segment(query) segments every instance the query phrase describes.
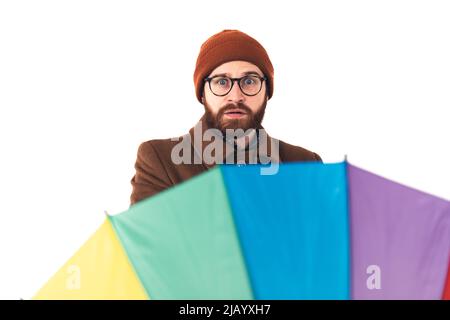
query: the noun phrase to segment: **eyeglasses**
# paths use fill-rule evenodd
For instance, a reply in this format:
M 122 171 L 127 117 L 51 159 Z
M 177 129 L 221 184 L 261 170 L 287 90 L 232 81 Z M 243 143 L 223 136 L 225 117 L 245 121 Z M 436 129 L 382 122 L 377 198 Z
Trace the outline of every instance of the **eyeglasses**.
M 216 76 L 209 78 L 205 78 L 204 81 L 207 82 L 212 93 L 217 96 L 224 96 L 228 94 L 232 89 L 235 81 L 237 81 L 240 89 L 245 95 L 250 96 L 254 96 L 258 94 L 261 90 L 263 82 L 268 79 L 265 77 L 261 77 L 257 75 L 247 75 L 240 78 L 233 78 L 221 76 Z

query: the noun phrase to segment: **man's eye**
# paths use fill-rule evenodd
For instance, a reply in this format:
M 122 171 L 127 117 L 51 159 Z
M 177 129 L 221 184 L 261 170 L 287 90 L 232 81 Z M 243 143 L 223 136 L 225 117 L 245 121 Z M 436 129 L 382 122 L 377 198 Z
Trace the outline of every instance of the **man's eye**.
M 218 80 L 218 84 L 224 86 L 228 84 L 228 80 L 224 78 Z
M 244 84 L 249 85 L 255 84 L 254 83 L 254 79 L 250 78 L 245 78 L 244 80 Z

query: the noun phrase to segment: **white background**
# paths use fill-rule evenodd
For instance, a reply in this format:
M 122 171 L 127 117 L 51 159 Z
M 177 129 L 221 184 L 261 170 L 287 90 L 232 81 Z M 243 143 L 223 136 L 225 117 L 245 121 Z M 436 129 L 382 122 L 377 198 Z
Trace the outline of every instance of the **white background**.
M 448 119 L 450 103 L 450 2 L 446 1 L 195 1 L 78 1 L 16 1 L 0 1 L 0 298 L 30 299 L 48 279 L 84 242 L 104 220 L 104 209 L 113 215 L 128 208 L 137 149 L 140 143 L 149 139 L 174 137 L 186 133 L 202 115 L 203 107 L 195 98 L 193 80 L 195 62 L 201 45 L 209 36 L 224 29 L 239 29 L 256 38 L 267 49 L 275 69 L 275 94 L 268 104 L 264 125 L 270 135 L 289 143 L 299 145 L 319 153 L 326 162 L 342 161 L 347 153 L 350 163 L 415 188 L 450 200 L 450 128 Z

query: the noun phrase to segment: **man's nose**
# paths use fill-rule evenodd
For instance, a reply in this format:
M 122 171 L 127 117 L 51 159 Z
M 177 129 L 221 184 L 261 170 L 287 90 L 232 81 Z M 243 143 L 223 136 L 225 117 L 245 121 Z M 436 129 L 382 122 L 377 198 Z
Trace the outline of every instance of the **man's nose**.
M 240 89 L 240 88 L 237 81 L 235 81 L 233 86 L 231 90 L 228 94 L 227 96 L 227 100 L 230 102 L 236 102 L 234 103 L 240 102 L 244 102 L 245 98 L 245 96 Z

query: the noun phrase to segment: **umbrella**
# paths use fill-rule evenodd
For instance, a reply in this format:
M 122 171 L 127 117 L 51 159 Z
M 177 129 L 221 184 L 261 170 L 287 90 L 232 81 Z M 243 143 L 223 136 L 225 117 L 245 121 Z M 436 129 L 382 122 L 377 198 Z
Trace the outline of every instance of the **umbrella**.
M 95 233 L 37 293 L 34 299 L 441 299 L 450 297 L 450 286 L 448 278 L 450 247 L 450 202 L 384 178 L 345 162 L 326 164 L 310 162 L 280 164 L 278 172 L 272 175 L 261 175 L 261 165 L 221 165 L 131 206 L 127 211 L 108 217 Z

